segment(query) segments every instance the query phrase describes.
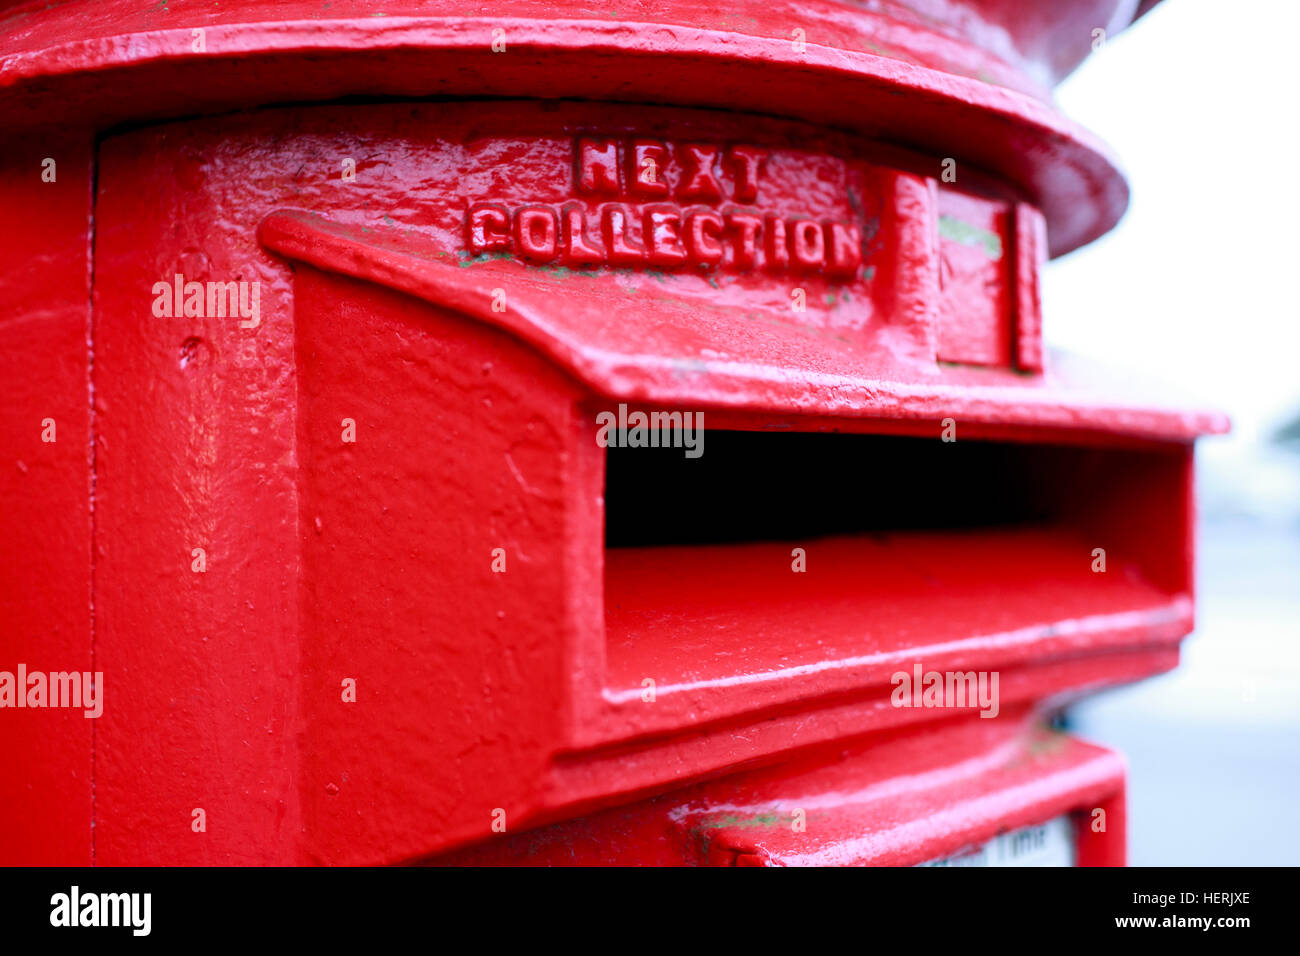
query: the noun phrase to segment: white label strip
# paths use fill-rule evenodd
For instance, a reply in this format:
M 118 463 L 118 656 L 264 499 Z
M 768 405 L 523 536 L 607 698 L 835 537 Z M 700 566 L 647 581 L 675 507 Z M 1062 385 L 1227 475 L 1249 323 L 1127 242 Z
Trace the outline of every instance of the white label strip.
M 956 867 L 962 866 L 985 867 L 1017 866 L 1034 867 L 1071 867 L 1075 865 L 1076 853 L 1074 825 L 1070 817 L 1066 814 L 1041 825 L 1027 827 L 999 835 L 982 845 L 964 850 L 952 856 L 919 864 L 923 866 Z

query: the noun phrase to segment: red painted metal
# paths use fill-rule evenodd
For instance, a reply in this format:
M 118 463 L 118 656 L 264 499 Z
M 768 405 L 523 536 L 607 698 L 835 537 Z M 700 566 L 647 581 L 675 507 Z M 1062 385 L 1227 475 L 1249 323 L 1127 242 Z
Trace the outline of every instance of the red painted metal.
M 968 721 L 876 736 L 871 742 L 757 771 L 683 789 L 664 796 L 515 835 L 426 861 L 438 865 L 701 865 L 736 866 L 914 865 L 948 857 L 1006 831 L 1071 813 L 1079 865 L 1123 865 L 1124 855 L 1123 763 L 1114 753 L 1038 728 L 1021 711 L 995 721 Z M 1093 825 L 1105 813 L 1105 830 Z
M 15 138 L 0 185 L 8 258 L 29 264 L 0 283 L 5 381 L 0 668 L 103 672 L 103 716 L 58 709 L 0 710 L 0 747 L 22 774 L 0 781 L 0 818 L 33 822 L 0 830 L 0 862 L 142 863 L 637 862 L 711 863 L 924 862 L 1018 825 L 1105 808 L 1108 830 L 1078 829 L 1080 863 L 1123 862 L 1122 770 L 1115 755 L 1041 731 L 1042 714 L 1080 694 L 1171 668 L 1192 621 L 1192 439 L 1227 427 L 1221 416 L 1154 401 L 1042 350 L 1038 274 L 1044 260 L 1103 233 L 1122 212 L 1127 189 L 1103 147 L 1052 111 L 1046 91 L 1088 51 L 1093 28 L 1120 29 L 1134 4 L 1091 0 L 1035 8 L 1009 1 L 751 4 L 723 17 L 694 2 L 603 9 L 516 0 L 472 19 L 441 3 L 223 4 L 15 6 L 0 18 L 0 115 Z M 695 460 L 600 447 L 599 413 L 703 413 L 706 454 Z M 897 706 L 892 680 L 912 668 L 998 674 L 999 714 Z M 750 832 L 796 797 L 821 807 L 804 831 Z M 58 441 L 41 441 L 44 418 L 58 421 Z

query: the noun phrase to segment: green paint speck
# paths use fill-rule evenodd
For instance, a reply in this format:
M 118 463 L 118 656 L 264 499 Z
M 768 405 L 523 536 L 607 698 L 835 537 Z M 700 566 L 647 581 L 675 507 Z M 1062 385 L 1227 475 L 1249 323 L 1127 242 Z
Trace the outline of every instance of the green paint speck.
M 490 253 L 484 253 L 477 256 L 472 256 L 465 250 L 457 250 L 457 255 L 461 261 L 457 263 L 459 267 L 466 268 L 474 265 L 493 260 L 508 259 L 512 258 L 511 253 L 501 251 Z
M 939 236 L 964 245 L 982 248 L 987 257 L 994 261 L 1001 260 L 1003 253 L 1001 236 L 987 230 L 951 216 L 941 215 L 939 219 Z
M 697 831 L 711 829 L 769 827 L 783 825 L 789 823 L 791 818 L 787 815 L 775 812 L 756 814 L 752 817 L 743 817 L 735 815 L 727 815 L 703 821 L 695 828 Z

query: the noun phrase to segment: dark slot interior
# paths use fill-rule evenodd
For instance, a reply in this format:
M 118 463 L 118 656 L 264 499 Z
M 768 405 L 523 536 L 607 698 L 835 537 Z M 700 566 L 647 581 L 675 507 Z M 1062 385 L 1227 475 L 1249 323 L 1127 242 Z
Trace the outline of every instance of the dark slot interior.
M 1050 520 L 1060 513 L 1067 490 L 1085 479 L 1096 454 L 1082 449 L 962 440 L 841 434 L 718 430 L 706 432 L 703 455 L 688 460 L 680 447 L 636 448 L 610 447 L 607 452 L 606 501 L 606 546 L 611 548 L 795 540 L 842 534 L 1026 524 Z
M 1168 616 L 1172 599 L 1189 588 L 1189 450 L 1180 445 L 1061 445 L 826 433 L 709 430 L 700 458 L 687 458 L 681 447 L 607 449 L 604 577 L 607 682 L 632 694 L 646 675 L 689 684 L 960 639 L 1037 628 L 1048 634 L 1057 622 L 1136 612 Z M 1106 550 L 1106 573 L 1094 573 L 1095 548 Z M 795 548 L 807 557 L 801 573 L 794 573 Z

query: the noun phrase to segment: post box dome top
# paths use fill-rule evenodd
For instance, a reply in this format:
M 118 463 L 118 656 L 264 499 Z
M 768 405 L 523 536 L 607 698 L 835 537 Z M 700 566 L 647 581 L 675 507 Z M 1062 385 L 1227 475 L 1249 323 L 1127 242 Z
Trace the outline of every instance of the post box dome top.
M 1124 178 L 1104 144 L 1053 109 L 1049 90 L 1090 52 L 1098 36 L 1121 30 L 1156 0 L 764 0 L 736 0 L 723 10 L 712 0 L 578 2 L 574 0 L 504 0 L 472 9 L 449 0 L 229 0 L 220 4 L 187 0 L 162 0 L 152 5 L 122 0 L 74 0 L 61 4 L 0 2 L 0 121 L 10 132 L 51 125 L 102 130 L 124 122 L 163 120 L 272 104 L 331 100 L 346 96 L 393 97 L 462 96 L 572 98 L 705 107 L 783 115 L 849 130 L 975 166 L 1003 177 L 1044 211 L 1052 255 L 1062 254 L 1107 232 L 1123 214 L 1129 196 Z

